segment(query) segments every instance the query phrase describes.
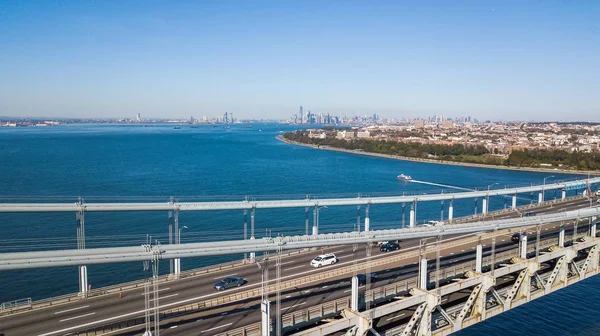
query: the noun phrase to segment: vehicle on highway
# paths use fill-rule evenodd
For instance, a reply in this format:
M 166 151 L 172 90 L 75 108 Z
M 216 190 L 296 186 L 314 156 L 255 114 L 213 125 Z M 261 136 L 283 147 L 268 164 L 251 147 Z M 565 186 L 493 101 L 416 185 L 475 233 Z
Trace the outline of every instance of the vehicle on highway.
M 388 242 L 380 247 L 380 251 L 383 252 L 388 252 L 398 250 L 400 249 L 400 245 L 398 243 L 392 242 Z
M 600 197 L 600 189 L 598 189 L 595 193 L 596 196 Z
M 600 204 L 600 199 L 599 200 L 598 198 L 597 203 Z
M 520 233 L 516 233 L 512 235 L 511 240 L 513 242 L 518 243 L 520 241 L 521 235 Z
M 338 262 L 338 261 L 337 257 L 332 253 L 328 253 L 330 254 L 326 254 L 320 255 L 315 258 L 311 261 L 310 265 L 314 267 L 321 267 L 327 265 L 332 265 Z
M 422 225 L 426 227 L 439 226 L 444 225 L 444 222 L 442 221 L 437 221 L 431 220 L 433 221 L 429 221 L 425 224 Z
M 243 278 L 237 277 L 231 277 L 231 276 L 225 278 L 214 285 L 214 289 L 219 290 L 217 291 L 222 291 L 229 288 L 235 287 L 239 287 L 245 284 L 245 280 Z
M 366 282 L 367 278 L 366 274 L 357 274 L 358 281 L 358 285 L 361 286 L 366 285 Z M 376 277 L 374 273 L 370 273 L 370 281 L 371 283 L 375 281 L 376 279 Z
M 532 211 L 528 211 L 530 212 L 525 212 L 523 216 L 523 217 L 527 217 L 536 216 L 536 213 Z

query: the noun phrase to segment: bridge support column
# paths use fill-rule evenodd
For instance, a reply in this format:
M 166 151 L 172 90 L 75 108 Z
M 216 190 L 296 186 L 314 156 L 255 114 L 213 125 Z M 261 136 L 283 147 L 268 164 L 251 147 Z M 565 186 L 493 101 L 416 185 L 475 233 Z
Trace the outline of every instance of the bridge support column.
M 419 263 L 419 286 L 418 288 L 425 291 L 427 290 L 428 276 L 428 270 L 427 272 L 428 264 L 428 259 L 423 257 L 421 257 Z
M 543 190 L 539 192 L 538 199 L 538 204 L 540 204 L 544 202 L 544 190 Z
M 354 275 L 351 280 L 352 287 L 351 288 L 351 301 L 350 310 L 358 312 L 359 310 L 359 289 L 358 276 Z
M 516 209 L 517 205 L 517 198 L 516 194 L 512 196 L 512 209 Z
M 78 249 L 85 249 L 85 223 L 83 205 L 83 201 L 80 197 L 78 204 L 82 207 L 80 211 L 76 213 L 77 233 L 77 243 Z M 84 264 L 78 267 L 79 289 L 79 295 L 83 297 L 87 297 L 88 293 L 88 287 L 87 268 Z
M 448 210 L 448 222 L 451 223 L 452 223 L 453 219 L 453 200 L 450 200 L 450 202 Z
M 566 199 L 566 190 L 563 189 L 562 192 L 561 199 L 564 200 Z
M 520 257 L 523 259 L 527 259 L 527 234 L 525 233 L 526 234 L 521 234 L 520 239 Z
M 476 247 L 476 265 L 475 272 L 480 273 L 482 273 L 482 246 L 480 242 Z
M 313 211 L 313 223 L 312 234 L 314 235 L 318 235 L 318 206 L 315 206 L 314 210 Z
M 488 201 L 487 197 L 483 198 L 482 199 L 482 214 L 486 214 L 488 211 Z
M 178 219 L 179 210 L 175 210 L 174 213 L 174 231 L 176 245 L 181 243 L 180 238 L 179 222 Z M 174 276 L 177 280 L 180 276 L 181 272 L 181 260 L 180 258 L 176 258 L 175 260 L 174 258 Z
M 83 265 L 85 266 L 80 266 L 78 267 L 79 271 L 79 292 L 81 296 L 87 296 L 88 288 L 87 267 L 87 266 Z
M 565 228 L 563 224 L 560 225 L 559 233 L 559 237 L 558 244 L 560 247 L 564 247 L 565 235 Z
M 590 236 L 592 237 L 596 237 L 596 231 L 597 233 L 596 224 L 596 220 L 593 218 L 591 218 L 590 231 Z
M 269 336 L 270 334 L 271 323 L 270 314 L 270 302 L 267 300 L 263 300 L 261 303 L 261 336 Z M 279 313 L 281 312 L 276 312 Z
M 364 231 L 367 232 L 370 230 L 370 221 L 369 212 L 370 204 L 367 204 L 365 210 L 365 218 Z
M 415 227 L 416 223 L 416 201 L 414 201 L 411 205 L 410 212 L 409 223 L 410 227 Z
M 250 240 L 255 240 L 255 209 L 256 209 L 253 205 L 251 212 L 250 220 L 251 224 L 251 231 Z M 253 263 L 255 262 L 256 258 L 256 253 L 254 252 L 250 252 L 250 262 Z

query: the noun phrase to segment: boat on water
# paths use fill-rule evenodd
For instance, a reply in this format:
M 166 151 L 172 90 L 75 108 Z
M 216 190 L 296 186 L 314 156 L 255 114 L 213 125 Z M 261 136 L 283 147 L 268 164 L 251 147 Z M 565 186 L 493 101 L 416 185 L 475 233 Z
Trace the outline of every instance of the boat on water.
M 180 126 L 177 126 L 173 127 L 173 129 L 181 129 L 181 127 Z
M 412 177 L 409 175 L 401 174 L 397 176 L 397 179 L 400 180 L 404 181 L 408 181 L 412 180 Z
M 246 128 L 252 128 L 252 125 L 248 125 L 246 126 L 244 127 Z

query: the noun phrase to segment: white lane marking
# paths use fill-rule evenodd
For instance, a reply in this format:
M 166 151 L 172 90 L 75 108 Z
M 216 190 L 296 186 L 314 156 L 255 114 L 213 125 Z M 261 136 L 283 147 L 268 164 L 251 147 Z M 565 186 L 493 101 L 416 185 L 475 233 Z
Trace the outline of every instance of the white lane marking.
M 301 265 L 299 266 L 292 267 L 285 269 L 283 270 L 286 271 L 299 268 L 305 267 L 305 265 Z
M 344 291 L 344 293 L 351 292 L 352 290 L 351 289 L 349 290 Z
M 146 309 L 123 314 L 122 314 L 104 319 L 80 325 L 49 332 L 37 336 L 47 336 L 64 333 L 70 331 L 88 327 L 94 325 L 134 315 L 146 313 Z M 157 308 L 164 309 L 170 307 L 211 297 L 222 295 L 219 291 L 215 293 L 187 299 L 162 305 Z M 316 268 L 311 270 L 296 274 L 294 274 L 282 277 L 280 280 L 296 277 L 305 274 L 312 273 L 321 270 Z M 415 250 L 419 248 L 419 245 L 407 248 L 388 253 L 382 256 L 389 256 L 398 253 L 403 253 L 411 250 Z M 470 236 L 474 236 L 476 234 L 466 234 L 456 237 L 443 240 L 441 242 L 446 242 L 456 240 Z M 343 265 L 353 263 L 356 261 L 363 261 L 368 259 L 370 257 L 365 257 L 360 259 L 338 264 Z M 254 285 L 246 286 L 243 290 L 250 288 L 262 286 L 262 282 Z M 312 292 L 310 291 L 303 291 L 306 293 Z M 268 282 L 272 282 L 276 280 L 271 280 Z
M 176 325 L 172 326 L 168 329 L 173 329 L 179 327 Z
M 293 263 L 296 261 L 290 261 L 286 262 L 280 263 L 280 265 L 291 264 L 289 263 Z
M 284 308 L 281 309 L 282 311 L 287 309 L 295 307 L 306 304 L 306 302 L 305 302 L 298 304 L 294 305 Z
M 328 288 L 328 286 L 324 286 L 321 288 Z
M 351 257 L 355 255 L 352 254 L 348 255 L 341 256 L 338 258 L 342 258 Z
M 337 253 L 346 252 L 346 250 L 337 250 L 339 251 L 327 252 L 330 253 Z
M 81 309 L 89 307 L 89 305 L 85 305 L 87 306 L 83 306 L 75 308 L 65 310 L 53 313 L 56 314 L 54 315 L 59 314 L 72 311 Z
M 217 279 L 222 279 L 228 277 L 237 275 L 239 273 L 236 273 L 228 275 L 212 278 L 216 280 Z
M 103 336 L 105 335 L 109 335 L 115 333 L 120 333 L 126 330 L 134 328 L 139 327 L 139 325 L 135 325 L 133 326 L 124 328 L 109 332 L 104 332 L 106 333 L 98 334 Z
M 401 313 L 403 314 L 397 315 L 395 316 L 387 319 L 387 321 L 388 321 L 401 317 L 406 315 L 406 313 Z
M 207 332 L 217 329 L 221 328 L 226 327 L 232 324 L 233 323 L 229 323 L 227 324 L 226 324 L 219 326 L 209 329 L 202 331 L 199 333 L 203 333 Z
M 80 318 L 93 315 L 95 314 L 95 312 L 91 312 L 93 313 L 90 313 L 78 316 L 73 317 L 60 320 L 59 321 L 59 322 L 63 322 L 66 321 Z
M 160 300 L 175 296 L 179 295 L 180 294 L 176 293 L 175 294 L 164 296 L 157 298 L 149 300 L 150 301 L 154 301 L 158 299 Z
M 162 288 L 164 289 L 159 289 L 158 292 L 168 290 L 170 290 L 170 288 Z M 142 293 L 141 296 L 144 296 L 146 294 Z

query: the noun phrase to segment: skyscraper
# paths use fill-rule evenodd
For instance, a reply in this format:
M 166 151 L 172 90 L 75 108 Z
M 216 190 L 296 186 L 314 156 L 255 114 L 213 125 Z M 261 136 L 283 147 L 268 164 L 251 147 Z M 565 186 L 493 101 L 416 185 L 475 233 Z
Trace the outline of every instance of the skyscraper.
M 141 115 L 138 111 L 136 118 L 136 121 L 139 122 L 141 121 Z
M 299 109 L 299 114 L 300 124 L 302 124 L 304 119 L 303 118 L 303 108 L 301 105 Z

